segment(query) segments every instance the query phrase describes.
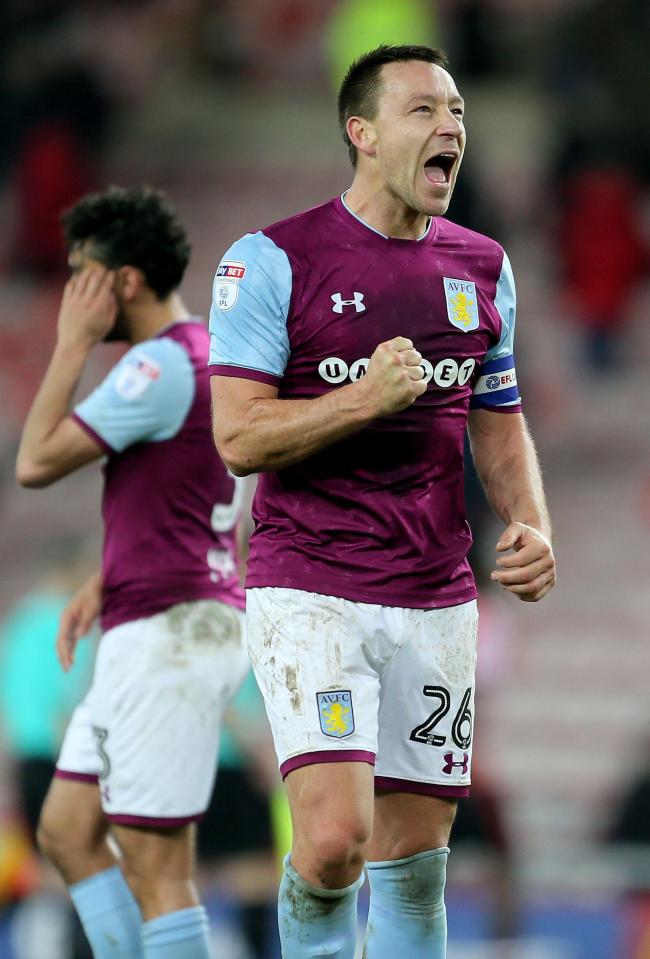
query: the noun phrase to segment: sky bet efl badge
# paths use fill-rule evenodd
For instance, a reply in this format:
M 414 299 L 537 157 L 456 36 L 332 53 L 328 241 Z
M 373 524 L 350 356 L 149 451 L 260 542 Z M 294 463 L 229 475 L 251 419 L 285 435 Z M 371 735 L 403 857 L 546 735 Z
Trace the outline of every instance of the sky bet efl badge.
M 463 280 L 443 277 L 448 317 L 452 325 L 463 332 L 470 331 L 479 328 L 479 317 L 476 291 L 474 282 Z
M 223 260 L 217 270 L 215 284 L 215 298 L 217 307 L 223 311 L 230 310 L 237 302 L 239 291 L 239 285 L 245 274 L 246 270 L 245 263 L 240 261 L 231 261 Z
M 336 738 L 343 738 L 351 734 L 354 730 L 354 721 L 351 692 L 347 690 L 339 690 L 328 692 L 320 692 L 316 694 L 319 711 L 320 725 L 322 731 L 325 735 Z

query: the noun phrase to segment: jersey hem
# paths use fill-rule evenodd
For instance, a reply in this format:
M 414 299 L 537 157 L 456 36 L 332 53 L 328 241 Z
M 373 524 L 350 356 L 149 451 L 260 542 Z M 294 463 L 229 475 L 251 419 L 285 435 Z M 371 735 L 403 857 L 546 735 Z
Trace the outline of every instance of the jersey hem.
M 247 577 L 246 588 L 284 588 L 340 598 L 354 602 L 401 608 L 428 609 L 446 608 L 464 604 L 476 599 L 478 594 L 475 584 L 456 593 L 442 596 L 431 595 L 424 598 L 415 598 L 412 594 L 400 593 L 391 593 L 385 590 L 368 590 L 350 588 L 328 583 L 324 590 L 322 581 L 303 581 L 296 577 L 278 582 L 273 578 L 259 574 L 252 574 Z
M 375 762 L 375 755 L 372 751 L 357 749 L 329 749 L 312 751 L 289 758 L 280 764 L 280 772 L 284 780 L 291 771 L 308 765 L 335 762 L 364 762 L 374 766 Z
M 105 453 L 110 454 L 114 453 L 115 451 L 103 437 L 75 411 L 71 415 L 72 419 L 96 442 Z
M 281 377 L 263 371 L 250 368 L 230 365 L 211 364 L 209 368 L 211 377 L 215 375 L 247 379 L 264 383 L 274 386 L 279 386 L 281 382 Z
M 453 786 L 444 784 L 428 783 L 385 776 L 376 776 L 374 780 L 375 789 L 409 793 L 413 794 L 437 796 L 447 798 L 466 798 L 470 792 L 470 784 Z
M 127 612 L 109 611 L 101 614 L 101 628 L 104 633 L 126 623 L 142 619 L 147 619 L 164 612 L 176 605 L 204 600 L 213 600 L 242 611 L 245 611 L 245 597 L 238 598 L 231 595 L 227 596 L 205 589 L 190 595 L 186 594 L 181 597 L 167 600 L 157 604 L 147 605 Z
M 59 779 L 97 784 L 99 778 L 97 774 L 84 773 L 63 769 L 57 766 L 54 772 L 54 777 Z
M 115 824 L 131 826 L 141 826 L 153 828 L 177 828 L 203 819 L 205 815 L 205 811 L 186 816 L 174 817 L 168 817 L 146 816 L 117 813 L 110 813 L 104 810 L 104 814 L 107 820 Z

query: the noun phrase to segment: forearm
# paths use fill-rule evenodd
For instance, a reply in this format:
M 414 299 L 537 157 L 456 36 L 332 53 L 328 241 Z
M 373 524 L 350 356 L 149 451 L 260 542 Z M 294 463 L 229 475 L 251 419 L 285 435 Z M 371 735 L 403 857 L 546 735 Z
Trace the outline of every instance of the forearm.
M 363 388 L 363 381 L 333 390 L 320 397 L 304 400 L 295 400 L 256 398 L 250 400 L 240 428 L 215 438 L 224 461 L 235 475 L 246 475 L 256 472 L 282 469 L 301 461 L 356 432 L 378 416 L 377 404 L 373 401 L 372 392 Z M 227 413 L 221 420 L 228 422 Z
M 103 588 L 102 569 L 97 569 L 90 575 L 81 588 L 95 595 L 101 603 L 101 601 Z
M 72 398 L 86 361 L 89 349 L 81 345 L 67 346 L 58 342 L 48 368 L 28 415 L 24 426 L 18 453 L 17 470 L 30 464 L 43 464 L 48 462 L 48 439 L 62 420 L 69 412 Z
M 544 493 L 541 471 L 535 447 L 523 417 L 518 417 L 519 426 L 502 433 L 491 430 L 475 416 L 470 422 L 470 437 L 473 459 L 490 504 L 499 517 L 506 523 L 518 522 L 538 530 L 549 540 L 551 536 L 551 525 Z M 509 419 L 517 414 L 491 414 Z

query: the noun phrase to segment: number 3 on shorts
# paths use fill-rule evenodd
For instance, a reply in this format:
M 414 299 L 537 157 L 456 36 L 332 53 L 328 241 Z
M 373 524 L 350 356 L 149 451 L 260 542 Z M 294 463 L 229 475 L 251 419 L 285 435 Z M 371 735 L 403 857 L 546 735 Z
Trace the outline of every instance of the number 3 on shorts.
M 435 728 L 447 714 L 451 707 L 451 694 L 445 687 L 424 685 L 423 692 L 425 696 L 439 700 L 439 705 L 428 717 L 425 721 L 412 730 L 409 737 L 410 741 L 417 742 L 433 746 L 444 746 L 448 737 L 434 732 Z M 451 734 L 454 742 L 463 751 L 469 747 L 472 737 L 472 714 L 469 707 L 472 693 L 472 687 L 468 687 L 463 696 L 460 706 L 452 724 Z

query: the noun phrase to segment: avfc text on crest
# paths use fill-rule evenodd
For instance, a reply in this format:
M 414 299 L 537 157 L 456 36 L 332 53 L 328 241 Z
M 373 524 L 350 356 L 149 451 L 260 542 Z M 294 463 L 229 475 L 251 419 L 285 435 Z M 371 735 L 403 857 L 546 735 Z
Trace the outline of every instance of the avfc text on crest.
M 471 281 L 443 277 L 448 317 L 451 324 L 458 329 L 464 332 L 468 332 L 479 328 L 479 319 L 477 297 L 475 283 Z

